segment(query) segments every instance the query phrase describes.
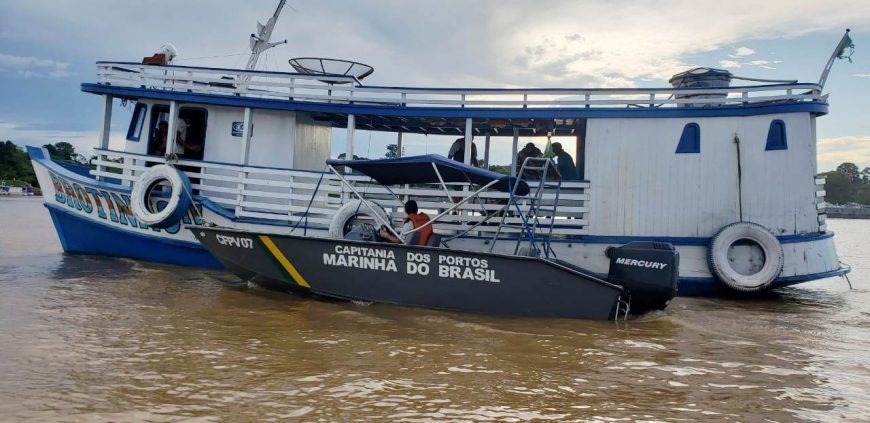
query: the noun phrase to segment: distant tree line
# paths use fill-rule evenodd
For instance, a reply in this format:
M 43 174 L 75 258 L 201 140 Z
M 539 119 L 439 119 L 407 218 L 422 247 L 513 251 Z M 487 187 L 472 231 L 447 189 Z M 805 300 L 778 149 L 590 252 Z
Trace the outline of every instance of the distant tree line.
M 825 198 L 828 203 L 837 204 L 859 203 L 865 205 L 870 205 L 870 167 L 865 167 L 862 171 L 855 163 L 847 162 L 839 165 L 834 171 L 821 174 L 826 177 L 825 188 L 826 193 Z
M 4 142 L 0 142 L 0 180 L 10 183 L 21 185 L 29 185 L 37 187 L 38 183 L 28 155 L 25 150 L 11 141 L 8 140 Z M 53 144 L 47 144 L 42 147 L 47 149 L 52 159 L 58 160 L 71 161 L 82 163 L 83 157 L 75 152 L 75 148 L 69 142 L 60 142 Z

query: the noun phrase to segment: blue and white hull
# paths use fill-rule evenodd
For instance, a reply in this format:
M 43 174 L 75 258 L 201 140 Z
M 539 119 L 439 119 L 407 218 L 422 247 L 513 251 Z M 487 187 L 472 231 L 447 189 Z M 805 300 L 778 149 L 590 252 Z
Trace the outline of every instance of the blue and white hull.
M 130 188 L 119 184 L 98 180 L 86 175 L 88 168 L 81 168 L 81 172 L 74 172 L 75 168 L 69 165 L 62 166 L 49 159 L 46 150 L 35 147 L 28 147 L 28 151 L 41 186 L 44 199 L 64 251 L 70 253 L 93 254 L 128 258 L 168 264 L 212 268 L 221 268 L 220 264 L 203 248 L 189 232 L 177 225 L 164 229 L 151 228 L 139 222 L 130 209 Z M 189 212 L 182 222 L 186 224 L 203 224 L 197 213 Z

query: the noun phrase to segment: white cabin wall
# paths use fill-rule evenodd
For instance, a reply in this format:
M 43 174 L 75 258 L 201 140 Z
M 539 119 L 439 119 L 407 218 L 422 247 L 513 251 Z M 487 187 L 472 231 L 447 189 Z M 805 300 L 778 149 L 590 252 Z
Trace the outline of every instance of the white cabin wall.
M 779 233 L 812 232 L 818 230 L 814 196 L 815 190 L 813 179 L 815 171 L 809 114 L 792 114 L 739 117 L 628 119 L 592 119 L 588 120 L 586 167 L 587 177 L 590 181 L 590 235 L 709 237 L 723 226 L 740 220 L 735 135 L 740 136 L 743 179 L 743 204 L 744 220 L 759 223 Z M 684 125 L 693 121 L 701 127 L 701 153 L 675 154 Z M 768 129 L 773 118 L 785 121 L 789 150 L 765 151 Z
M 251 139 L 249 165 L 268 167 L 291 168 L 293 161 L 293 144 L 295 128 L 295 112 L 255 109 L 253 113 L 253 129 Z
M 772 230 L 777 234 L 789 234 L 818 232 L 818 213 L 816 208 L 815 185 L 815 140 L 812 135 L 812 126 L 809 114 L 803 113 L 760 116 L 744 120 L 739 134 L 741 139 L 743 166 L 744 220 L 760 224 Z M 770 122 L 775 119 L 781 119 L 785 124 L 788 150 L 765 151 Z
M 241 155 L 243 140 L 242 136 L 232 136 L 232 129 L 233 122 L 239 122 L 243 121 L 243 109 L 227 107 L 207 106 L 208 118 L 203 159 L 206 161 L 241 164 Z

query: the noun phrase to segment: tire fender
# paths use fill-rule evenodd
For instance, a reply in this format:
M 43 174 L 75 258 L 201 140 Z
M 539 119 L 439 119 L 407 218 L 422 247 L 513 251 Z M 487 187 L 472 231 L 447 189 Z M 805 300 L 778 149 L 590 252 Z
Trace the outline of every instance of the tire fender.
M 330 238 L 339 239 L 343 239 L 345 235 L 345 229 L 348 221 L 357 216 L 364 215 L 373 218 L 379 226 L 383 221 L 391 224 L 391 218 L 384 208 L 377 203 L 372 201 L 367 202 L 374 206 L 377 217 L 373 214 L 372 210 L 368 207 L 360 200 L 354 200 L 348 202 L 341 206 L 333 216 L 330 223 L 329 232 Z
M 168 228 L 179 222 L 189 210 L 193 203 L 189 178 L 182 172 L 168 165 L 162 164 L 148 168 L 140 177 L 133 187 L 131 195 L 131 205 L 132 211 L 137 220 L 149 226 L 157 228 Z M 157 210 L 152 199 L 155 187 L 161 183 L 166 183 L 170 189 L 168 196 L 164 198 L 167 203 L 164 208 Z
M 782 246 L 774 234 L 766 228 L 758 224 L 749 222 L 737 222 L 721 228 L 711 239 L 708 250 L 708 260 L 711 273 L 720 281 L 731 289 L 742 292 L 755 292 L 764 290 L 769 288 L 782 272 L 784 259 Z M 748 275 L 741 274 L 734 269 L 729 262 L 728 253 L 731 247 L 737 242 L 742 240 L 748 240 L 757 244 L 761 249 L 765 257 L 764 265 L 758 272 Z

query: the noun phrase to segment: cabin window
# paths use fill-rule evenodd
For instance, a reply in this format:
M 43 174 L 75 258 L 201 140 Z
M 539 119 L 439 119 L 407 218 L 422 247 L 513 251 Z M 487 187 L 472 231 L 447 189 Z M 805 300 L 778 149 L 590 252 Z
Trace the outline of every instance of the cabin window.
M 700 153 L 700 126 L 696 123 L 687 123 L 683 129 L 676 151 L 677 154 L 690 153 Z
M 207 126 L 207 111 L 201 108 L 181 107 L 179 111 L 178 122 L 178 142 L 174 152 L 181 158 L 196 160 L 202 160 L 203 156 L 206 130 Z M 165 105 L 154 105 L 152 109 L 150 124 L 151 132 L 148 151 L 150 155 L 163 156 L 166 152 L 166 143 L 169 115 L 169 107 Z
M 771 122 L 767 138 L 765 151 L 777 150 L 787 150 L 787 138 L 785 124 L 782 120 L 777 119 Z
M 145 120 L 145 116 L 147 111 L 147 106 L 142 103 L 137 103 L 134 109 L 130 124 L 128 130 L 126 140 L 138 142 L 140 139 Z

